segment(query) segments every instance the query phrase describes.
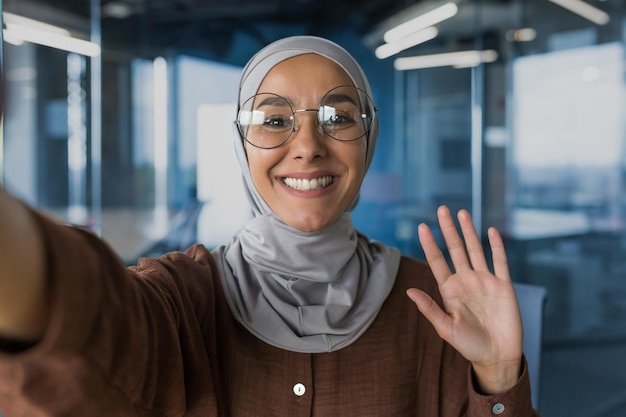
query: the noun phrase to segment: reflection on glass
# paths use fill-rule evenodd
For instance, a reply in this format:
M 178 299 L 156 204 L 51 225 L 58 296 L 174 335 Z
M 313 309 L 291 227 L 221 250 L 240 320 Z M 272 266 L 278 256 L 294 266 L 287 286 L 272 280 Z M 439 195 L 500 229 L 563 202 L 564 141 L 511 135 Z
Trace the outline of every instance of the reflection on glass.
M 68 221 L 75 224 L 85 224 L 88 216 L 86 191 L 87 167 L 87 129 L 86 122 L 87 118 L 86 93 L 82 85 L 85 76 L 86 62 L 85 57 L 71 53 L 67 57 L 67 107 L 68 153 Z
M 155 205 L 158 212 L 165 212 L 167 205 L 167 197 L 168 191 L 167 180 L 168 158 L 168 90 L 167 63 L 164 58 L 160 57 L 154 60 L 153 65 L 153 92 L 154 96 L 153 105 L 154 115 L 153 119 L 154 125 L 154 146 L 155 192 Z

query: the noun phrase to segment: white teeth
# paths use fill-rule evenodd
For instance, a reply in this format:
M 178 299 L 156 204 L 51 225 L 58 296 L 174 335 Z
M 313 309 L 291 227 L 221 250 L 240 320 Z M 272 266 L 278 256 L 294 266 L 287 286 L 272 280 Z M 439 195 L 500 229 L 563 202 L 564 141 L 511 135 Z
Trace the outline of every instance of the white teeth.
M 333 180 L 333 176 L 322 176 L 324 177 L 315 178 L 310 180 L 306 179 L 286 177 L 282 181 L 289 187 L 294 189 L 306 191 L 323 189 L 332 184 Z

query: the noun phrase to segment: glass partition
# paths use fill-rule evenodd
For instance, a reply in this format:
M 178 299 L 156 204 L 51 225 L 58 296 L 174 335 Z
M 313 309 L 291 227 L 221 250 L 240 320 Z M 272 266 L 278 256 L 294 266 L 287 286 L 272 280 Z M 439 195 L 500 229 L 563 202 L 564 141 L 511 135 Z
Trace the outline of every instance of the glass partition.
M 176 94 L 170 78 L 173 72 L 163 57 L 144 58 L 100 48 L 99 15 L 100 1 L 95 0 L 84 4 L 82 8 L 58 8 L 34 1 L 4 2 L 4 66 L 7 85 L 7 110 L 4 134 L 4 185 L 29 203 L 66 222 L 88 228 L 108 241 L 123 259 L 130 263 L 165 238 L 173 224 L 175 214 L 183 208 L 185 202 L 174 199 L 172 190 L 179 189 L 172 181 L 174 146 L 170 94 Z
M 404 101 L 404 134 L 402 142 L 402 179 L 403 200 L 398 209 L 396 237 L 405 253 L 419 257 L 423 256 L 417 237 L 417 225 L 422 222 L 429 223 L 442 244 L 436 220 L 436 207 L 444 204 L 454 211 L 464 208 L 472 211 L 473 196 L 472 153 L 472 68 L 458 69 L 447 67 L 410 71 L 402 73 Z M 480 212 L 473 215 L 480 217 Z
M 544 286 L 548 292 L 545 314 L 542 414 L 548 416 L 573 415 L 598 416 L 619 414 L 626 403 L 626 246 L 624 183 L 625 96 L 624 5 L 610 2 L 588 2 L 596 12 L 585 18 L 554 2 L 526 1 L 522 26 L 536 35 L 525 42 L 515 41 L 513 36 L 506 45 L 510 58 L 508 62 L 507 126 L 508 140 L 506 145 L 507 203 L 505 230 L 511 256 L 512 273 L 516 280 Z M 567 387 L 569 394 L 565 395 L 559 386 Z
M 7 106 L 4 136 L 4 180 L 7 187 L 33 205 L 46 209 L 64 218 L 69 222 L 89 227 L 94 219 L 90 219 L 88 194 L 89 178 L 89 125 L 89 79 L 87 63 L 88 58 L 82 55 L 31 43 L 17 45 L 8 43 L 4 47 L 5 57 L 4 68 L 7 85 Z
M 401 201 L 389 210 L 395 218 L 395 241 L 405 254 L 421 256 L 415 225 L 421 221 L 433 224 L 436 207 L 444 203 L 453 209 L 470 208 L 483 234 L 488 226 L 497 226 L 505 237 L 513 280 L 543 286 L 547 291 L 543 335 L 541 391 L 536 394 L 542 416 L 601 416 L 618 414 L 626 404 L 626 311 L 625 146 L 624 30 L 626 7 L 610 2 L 588 2 L 596 11 L 592 21 L 579 15 L 554 1 L 534 1 L 499 4 L 475 2 L 469 21 L 474 21 L 472 42 L 423 45 L 404 55 L 427 55 L 482 46 L 492 46 L 500 58 L 473 69 L 446 66 L 396 71 L 396 113 L 401 114 L 394 128 L 400 145 L 395 165 L 400 167 Z
M 100 45 L 91 41 L 89 13 L 73 16 L 73 20 L 64 20 L 64 15 L 49 7 L 34 8 L 27 2 L 5 1 L 3 5 L 3 64 L 6 83 L 6 111 L 3 150 L 3 179 L 6 187 L 29 203 L 44 210 L 68 223 L 76 224 L 100 232 L 99 200 L 92 194 L 97 177 L 91 153 L 94 149 L 91 123 L 99 117 L 92 110 L 93 81 L 92 62 L 99 59 Z

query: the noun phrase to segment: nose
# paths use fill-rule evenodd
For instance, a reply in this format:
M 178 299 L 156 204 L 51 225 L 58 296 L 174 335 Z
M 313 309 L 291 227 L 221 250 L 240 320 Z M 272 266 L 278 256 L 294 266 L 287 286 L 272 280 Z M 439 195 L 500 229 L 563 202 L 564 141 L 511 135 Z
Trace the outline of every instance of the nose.
M 318 116 L 317 109 L 304 109 L 294 112 L 295 121 L 294 125 L 294 129 L 289 142 L 291 145 L 290 147 L 296 158 L 310 160 L 326 155 L 326 144 L 325 135 L 318 121 Z

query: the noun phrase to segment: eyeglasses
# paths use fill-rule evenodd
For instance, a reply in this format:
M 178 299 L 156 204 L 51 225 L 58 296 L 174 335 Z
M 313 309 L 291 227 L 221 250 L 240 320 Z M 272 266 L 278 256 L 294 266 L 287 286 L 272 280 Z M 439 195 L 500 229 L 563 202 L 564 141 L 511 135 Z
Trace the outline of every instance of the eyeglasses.
M 317 112 L 319 128 L 323 133 L 338 141 L 346 142 L 353 141 L 365 136 L 371 129 L 377 110 L 369 96 L 361 89 L 351 86 L 340 86 L 332 89 L 323 96 L 317 109 L 298 109 L 294 110 L 288 100 L 276 94 L 270 93 L 260 93 L 253 96 L 244 102 L 239 111 L 236 122 L 241 135 L 247 142 L 256 147 L 266 149 L 270 149 L 278 147 L 285 143 L 296 130 L 295 114 L 303 112 Z

